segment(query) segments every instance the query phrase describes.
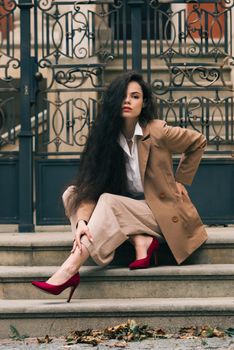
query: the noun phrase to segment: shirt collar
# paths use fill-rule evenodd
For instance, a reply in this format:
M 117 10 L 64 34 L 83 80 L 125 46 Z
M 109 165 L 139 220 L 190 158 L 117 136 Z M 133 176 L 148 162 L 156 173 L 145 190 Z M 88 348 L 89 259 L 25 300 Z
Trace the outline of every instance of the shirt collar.
M 140 126 L 138 122 L 137 123 L 135 127 L 134 136 L 136 135 L 139 136 L 143 136 L 143 132 L 141 127 Z
M 140 126 L 138 122 L 137 121 L 135 128 L 133 136 L 133 140 L 135 136 L 143 136 L 143 132 L 141 127 Z M 121 144 L 123 140 L 126 141 L 126 140 L 123 134 L 122 133 L 121 131 L 119 137 L 118 142 Z
M 127 144 L 127 143 L 126 139 L 122 133 L 121 131 L 118 139 L 118 142 L 119 144 L 126 153 L 130 155 L 129 148 Z M 143 136 L 143 132 L 141 127 L 140 126 L 138 122 L 137 123 L 135 127 L 134 134 L 132 140 L 133 138 L 133 143 L 135 139 L 135 136 Z

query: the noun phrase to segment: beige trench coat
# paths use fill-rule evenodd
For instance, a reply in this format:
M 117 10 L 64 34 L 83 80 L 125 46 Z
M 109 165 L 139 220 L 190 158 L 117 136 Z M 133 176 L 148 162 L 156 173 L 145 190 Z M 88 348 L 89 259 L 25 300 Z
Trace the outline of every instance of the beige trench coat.
M 193 204 L 187 196 L 179 196 L 176 185 L 176 181 L 186 185 L 191 184 L 200 162 L 206 143 L 205 137 L 200 133 L 190 130 L 177 127 L 170 127 L 164 121 L 158 120 L 154 120 L 147 125 L 143 130 L 143 136 L 138 142 L 138 146 L 140 170 L 144 189 L 145 199 L 151 209 L 169 247 L 178 263 L 182 263 L 186 258 L 207 240 L 207 234 L 197 211 Z M 88 220 L 97 203 L 89 201 L 82 203 L 77 211 L 77 217 Z M 172 154 L 177 153 L 182 154 L 175 176 L 173 172 Z

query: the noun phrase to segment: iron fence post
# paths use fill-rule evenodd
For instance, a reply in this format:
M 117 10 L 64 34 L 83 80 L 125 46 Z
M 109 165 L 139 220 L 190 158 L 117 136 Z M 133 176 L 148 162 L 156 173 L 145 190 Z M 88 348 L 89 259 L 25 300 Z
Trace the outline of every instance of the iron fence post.
M 141 72 L 142 68 L 142 7 L 144 4 L 144 0 L 128 0 L 128 4 L 131 8 L 131 22 L 132 44 L 132 69 Z
M 32 138 L 30 100 L 31 82 L 30 78 L 31 50 L 30 15 L 30 10 L 33 6 L 32 0 L 19 0 L 18 5 L 20 9 L 21 32 L 20 37 L 21 71 L 20 94 L 20 118 L 21 130 L 19 136 L 19 229 L 18 227 L 19 232 L 34 232 L 33 213 L 33 155 Z

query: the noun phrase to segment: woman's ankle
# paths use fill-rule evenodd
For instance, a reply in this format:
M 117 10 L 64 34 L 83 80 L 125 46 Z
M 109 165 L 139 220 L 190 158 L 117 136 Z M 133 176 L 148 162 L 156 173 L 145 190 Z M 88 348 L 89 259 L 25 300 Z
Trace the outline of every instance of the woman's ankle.
M 47 281 L 47 283 L 51 284 L 58 285 L 65 283 L 72 275 L 71 276 L 70 272 L 65 269 L 59 268 Z
M 148 236 L 142 236 L 141 240 L 140 237 L 135 243 L 136 260 L 144 258 L 147 256 L 147 252 L 150 245 L 153 239 L 152 237 Z

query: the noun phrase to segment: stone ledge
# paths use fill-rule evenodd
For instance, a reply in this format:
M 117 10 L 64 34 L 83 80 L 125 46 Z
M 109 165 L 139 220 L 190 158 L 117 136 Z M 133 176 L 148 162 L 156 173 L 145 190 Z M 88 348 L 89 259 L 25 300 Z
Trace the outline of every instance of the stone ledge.
M 73 236 L 70 231 L 65 232 L 63 231 L 50 232 L 23 233 L 16 233 L 18 232 L 10 233 L 0 233 L 0 250 L 2 246 L 3 247 L 13 248 L 14 247 L 34 247 L 32 248 L 47 247 L 68 246 L 70 247 Z M 227 227 L 207 227 L 206 229 L 208 233 L 208 239 L 205 245 L 224 244 L 234 244 L 234 225 Z M 163 242 L 163 239 L 160 240 Z
M 92 300 L 86 299 L 78 300 L 74 299 L 70 304 L 67 304 L 64 299 L 55 301 L 49 300 L 22 300 L 0 301 L 0 338 L 6 338 L 10 332 L 10 326 L 13 325 L 22 334 L 27 334 L 32 337 L 49 335 L 50 336 L 57 336 L 66 335 L 73 330 L 80 330 L 90 328 L 101 329 L 111 325 L 112 326 L 125 322 L 129 319 L 133 319 L 142 324 L 147 324 L 156 328 L 162 328 L 168 331 L 175 331 L 182 327 L 195 326 L 202 326 L 207 324 L 213 327 L 222 326 L 223 329 L 232 327 L 234 322 L 234 298 L 183 298 L 177 299 L 173 298 L 167 299 L 163 298 L 117 299 Z
M 234 297 L 223 298 L 148 298 L 126 299 L 74 299 L 68 304 L 64 299 L 52 300 L 22 300 L 0 301 L 0 308 L 1 310 L 0 319 L 13 318 L 21 316 L 21 318 L 30 317 L 36 318 L 43 317 L 62 317 L 69 316 L 82 317 L 83 315 L 93 317 L 97 315 L 102 316 L 106 315 L 113 316 L 113 314 L 121 315 L 126 315 L 129 313 L 137 315 L 141 314 L 142 316 L 147 315 L 159 314 L 163 316 L 167 314 L 172 315 L 184 315 L 188 313 L 195 315 L 204 315 L 205 313 L 228 315 L 234 316 Z
M 229 279 L 234 280 L 234 264 L 200 264 L 196 265 L 174 266 L 161 266 L 140 270 L 129 270 L 128 268 L 110 267 L 103 268 L 96 266 L 83 266 L 80 272 L 82 279 L 87 280 L 96 280 L 96 279 L 105 281 L 118 280 L 164 280 L 177 279 L 175 280 L 186 279 Z M 0 282 L 19 281 L 21 280 L 26 281 L 27 279 L 38 278 L 47 278 L 53 274 L 57 270 L 58 266 L 0 266 Z

